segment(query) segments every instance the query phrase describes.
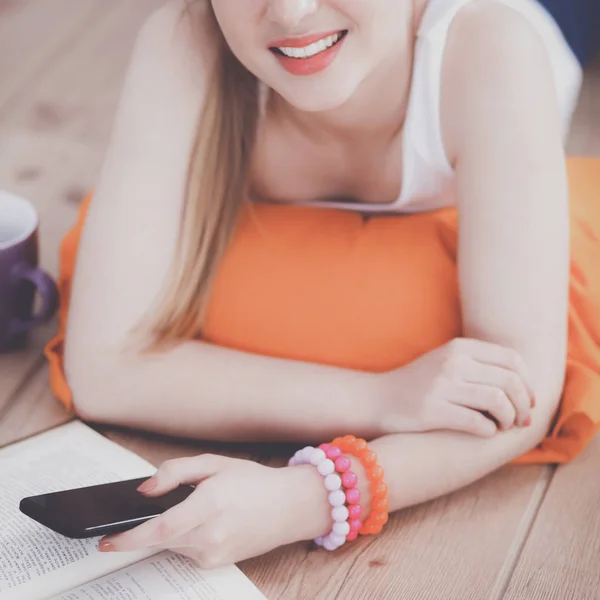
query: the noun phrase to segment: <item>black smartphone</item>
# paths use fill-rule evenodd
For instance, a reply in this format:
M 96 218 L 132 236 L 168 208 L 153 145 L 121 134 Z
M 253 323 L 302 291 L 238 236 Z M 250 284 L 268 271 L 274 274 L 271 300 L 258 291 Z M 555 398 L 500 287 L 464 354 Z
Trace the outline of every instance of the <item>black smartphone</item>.
M 19 508 L 22 513 L 58 533 L 70 538 L 86 538 L 117 533 L 131 529 L 161 514 L 173 506 L 182 502 L 196 489 L 189 485 L 183 485 L 159 497 L 148 498 L 135 489 L 149 477 L 135 479 L 72 489 L 23 498 L 20 502 Z

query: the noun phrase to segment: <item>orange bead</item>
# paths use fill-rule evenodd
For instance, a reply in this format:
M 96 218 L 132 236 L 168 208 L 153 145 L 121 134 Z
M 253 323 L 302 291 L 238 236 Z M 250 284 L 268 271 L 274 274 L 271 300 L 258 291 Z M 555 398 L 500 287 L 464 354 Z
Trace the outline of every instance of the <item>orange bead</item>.
M 378 482 L 373 484 L 370 489 L 371 489 L 371 493 L 374 498 L 382 497 L 387 495 L 388 491 L 388 487 L 386 483 L 382 481 L 378 481 Z
M 340 437 L 336 438 L 329 444 L 333 446 L 337 446 L 339 447 L 342 440 L 342 438 L 338 438 Z
M 377 457 L 376 453 L 370 450 L 366 450 L 362 452 L 360 457 L 362 465 L 366 468 L 371 467 L 375 465 L 377 461 Z
M 378 465 L 373 466 L 375 467 L 370 468 L 367 472 L 367 478 L 373 482 L 382 480 L 384 476 L 384 472 L 382 467 Z
M 367 442 L 363 439 L 357 439 L 352 445 L 352 449 L 354 453 L 358 456 L 364 451 L 368 448 Z
M 389 499 L 386 497 L 380 497 L 375 499 L 372 505 L 372 511 L 380 513 L 387 512 L 389 508 Z
M 372 523 L 367 523 L 361 531 L 362 535 L 373 535 L 377 534 L 381 532 L 381 527 L 378 526 Z
M 373 518 L 373 524 L 377 526 L 381 526 L 381 527 L 387 522 L 388 518 L 388 517 L 386 513 L 378 513 L 373 515 L 372 520 Z
M 355 436 L 351 435 L 347 435 L 342 438 L 342 443 L 347 444 L 353 444 L 357 439 Z

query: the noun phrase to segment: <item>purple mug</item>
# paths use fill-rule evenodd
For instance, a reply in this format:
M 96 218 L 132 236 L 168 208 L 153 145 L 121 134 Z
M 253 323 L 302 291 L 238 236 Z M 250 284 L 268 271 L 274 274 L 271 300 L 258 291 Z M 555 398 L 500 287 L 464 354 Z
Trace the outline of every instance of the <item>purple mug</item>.
M 38 240 L 39 220 L 35 208 L 27 201 L 11 193 L 0 191 L 0 353 L 24 347 L 28 330 L 51 319 L 55 315 L 58 305 L 58 291 L 53 279 L 45 272 L 38 267 Z M 41 297 L 41 307 L 37 314 L 33 313 L 36 290 Z

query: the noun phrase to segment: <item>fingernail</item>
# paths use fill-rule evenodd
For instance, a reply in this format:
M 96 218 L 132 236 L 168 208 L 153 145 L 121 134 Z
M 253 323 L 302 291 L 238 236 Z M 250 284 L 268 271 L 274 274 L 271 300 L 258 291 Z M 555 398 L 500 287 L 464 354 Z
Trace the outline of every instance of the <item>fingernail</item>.
M 525 427 L 529 427 L 531 424 L 531 417 L 527 417 L 523 423 L 524 428 Z
M 104 541 L 99 544 L 99 551 L 102 552 L 114 552 L 115 548 L 113 544 L 109 542 Z
M 156 488 L 158 484 L 156 478 L 152 477 L 151 478 L 142 483 L 137 489 L 137 491 L 142 492 L 148 492 Z

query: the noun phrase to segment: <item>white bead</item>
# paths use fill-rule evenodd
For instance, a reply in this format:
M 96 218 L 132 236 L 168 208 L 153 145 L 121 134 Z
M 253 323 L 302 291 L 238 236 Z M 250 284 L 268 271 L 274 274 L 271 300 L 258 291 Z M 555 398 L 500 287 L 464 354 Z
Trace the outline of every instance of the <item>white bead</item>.
M 322 449 L 318 448 L 313 451 L 311 456 L 310 458 L 310 462 L 313 466 L 317 466 L 320 463 L 326 459 L 326 455 L 324 451 Z
M 335 522 L 332 528 L 332 532 L 341 535 L 345 536 L 344 537 L 350 533 L 350 527 L 350 526 L 348 522 L 346 521 L 342 522 Z
M 314 539 L 314 543 L 317 545 L 322 547 L 324 542 L 325 537 L 323 536 L 318 536 L 318 537 Z
M 339 489 L 342 485 L 342 481 L 339 475 L 334 473 L 329 475 L 325 479 L 325 486 L 327 490 L 332 491 Z
M 299 463 L 297 458 L 295 455 L 289 460 L 288 465 L 289 467 L 297 466 Z
M 300 451 L 301 455 L 302 458 L 304 462 L 309 462 L 315 448 L 311 446 L 306 446 Z
M 347 521 L 349 516 L 349 512 L 346 506 L 340 506 L 332 509 L 331 514 L 334 521 L 339 523 Z
M 332 543 L 333 542 L 338 547 L 344 544 L 346 540 L 346 536 L 336 533 L 331 532 L 328 536 Z
M 345 493 L 340 489 L 336 489 L 333 491 L 331 491 L 328 497 L 329 503 L 332 507 L 336 507 L 344 505 L 346 501 Z
M 338 547 L 328 536 L 325 540 L 323 546 L 326 550 L 331 551 L 335 551 Z
M 318 464 L 317 469 L 319 473 L 323 476 L 327 476 L 335 472 L 335 465 L 332 460 L 326 459 Z

